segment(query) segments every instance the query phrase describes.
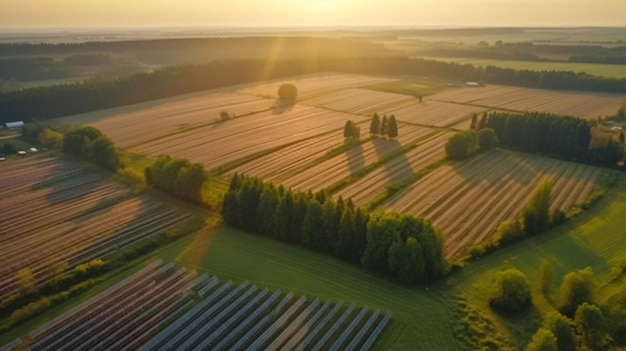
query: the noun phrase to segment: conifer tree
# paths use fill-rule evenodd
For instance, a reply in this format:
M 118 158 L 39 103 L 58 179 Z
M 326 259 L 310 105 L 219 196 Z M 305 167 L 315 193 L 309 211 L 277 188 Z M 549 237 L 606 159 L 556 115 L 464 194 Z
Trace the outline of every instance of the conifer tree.
M 398 128 L 396 120 L 395 115 L 392 114 L 389 118 L 388 123 L 387 135 L 391 138 L 394 138 L 398 136 Z
M 375 135 L 381 134 L 380 133 L 380 118 L 378 114 L 376 113 L 374 113 L 370 126 L 370 134 Z

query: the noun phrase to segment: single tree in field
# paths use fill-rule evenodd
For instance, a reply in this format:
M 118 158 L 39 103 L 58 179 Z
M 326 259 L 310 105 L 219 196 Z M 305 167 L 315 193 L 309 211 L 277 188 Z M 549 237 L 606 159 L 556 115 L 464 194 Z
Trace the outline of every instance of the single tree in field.
M 392 114 L 389 118 L 388 123 L 387 131 L 387 135 L 391 138 L 394 138 L 398 136 L 398 127 L 395 115 Z
M 374 135 L 378 135 L 380 132 L 380 118 L 378 114 L 376 113 L 374 113 L 370 126 L 370 134 Z
M 353 121 L 349 120 L 348 120 L 344 126 L 344 138 L 356 138 L 356 139 L 360 138 L 360 129 Z
M 388 120 L 386 115 L 384 115 L 382 119 L 380 131 L 381 136 L 382 135 L 387 135 L 388 131 Z
M 283 84 L 279 87 L 278 94 L 279 98 L 286 101 L 295 102 L 297 98 L 298 93 L 298 89 L 295 85 L 286 83 L 287 84 Z
M 475 130 L 479 129 L 477 127 L 477 115 L 475 112 L 472 116 L 470 126 L 470 130 Z

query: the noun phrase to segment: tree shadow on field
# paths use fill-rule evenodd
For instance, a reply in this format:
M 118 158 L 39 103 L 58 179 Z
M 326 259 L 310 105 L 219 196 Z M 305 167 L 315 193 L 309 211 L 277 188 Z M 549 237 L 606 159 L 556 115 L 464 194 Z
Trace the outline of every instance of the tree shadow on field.
M 296 101 L 286 100 L 280 99 L 276 99 L 272 111 L 273 114 L 283 114 L 281 113 L 287 112 L 294 108 L 296 104 Z
M 359 144 L 353 147 L 352 147 L 345 152 L 345 156 L 348 162 L 349 171 L 351 175 L 353 175 L 361 170 L 365 167 L 365 159 L 363 153 L 363 144 Z M 349 138 L 344 141 L 344 144 L 349 142 Z
M 396 139 L 390 139 L 383 137 L 373 137 L 372 141 L 379 161 L 391 153 L 399 150 L 402 148 L 402 144 Z M 382 166 L 388 177 L 392 177 L 394 174 L 394 169 L 401 169 L 407 178 L 415 174 L 407 157 L 406 153 L 403 153 L 396 157 L 390 162 L 385 162 Z
M 486 182 L 492 186 L 497 186 L 506 184 L 508 180 L 512 180 L 517 183 L 525 185 L 529 185 L 538 174 L 524 159 L 513 153 L 503 150 L 496 149 L 474 156 L 469 159 L 461 161 L 455 161 L 451 164 L 451 168 L 459 175 L 472 184 L 477 184 L 481 182 Z

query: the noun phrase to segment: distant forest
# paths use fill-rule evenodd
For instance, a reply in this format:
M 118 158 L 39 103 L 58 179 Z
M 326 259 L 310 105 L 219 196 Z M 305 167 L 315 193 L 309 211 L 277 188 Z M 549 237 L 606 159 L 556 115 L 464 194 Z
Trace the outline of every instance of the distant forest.
M 458 81 L 481 81 L 490 83 L 549 89 L 596 91 L 622 93 L 626 92 L 626 79 L 617 79 L 598 77 L 585 74 L 561 71 L 536 71 L 508 69 L 489 66 L 484 68 L 437 61 L 399 57 L 372 57 L 338 58 L 334 57 L 269 61 L 260 59 L 217 61 L 202 65 L 187 65 L 162 68 L 151 73 L 140 73 L 129 77 L 105 80 L 91 80 L 80 83 L 28 89 L 0 94 L 0 123 L 15 120 L 42 120 L 153 100 L 207 89 L 318 72 L 339 72 L 361 74 L 404 75 L 430 76 Z

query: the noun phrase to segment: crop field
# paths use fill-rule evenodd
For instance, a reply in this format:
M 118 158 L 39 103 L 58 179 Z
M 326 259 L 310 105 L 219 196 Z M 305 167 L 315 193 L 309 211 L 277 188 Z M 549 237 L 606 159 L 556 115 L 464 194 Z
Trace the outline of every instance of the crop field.
M 134 244 L 144 238 L 161 233 L 187 219 L 189 215 L 144 196 L 131 196 L 130 190 L 107 180 L 101 175 L 76 166 L 71 162 L 49 157 L 36 157 L 9 163 L 0 172 L 0 190 L 2 194 L 0 201 L 2 229 L 0 236 L 1 248 L 0 301 L 18 290 L 17 272 L 27 267 L 33 274 L 36 284 L 41 284 L 51 279 L 49 269 L 51 264 L 62 264 L 69 268 L 107 255 Z
M 275 350 L 283 349 L 338 350 L 369 350 L 387 325 L 391 317 L 391 312 L 371 311 L 365 307 L 359 308 L 353 302 L 348 306 L 342 301 L 334 302 L 308 299 L 304 296 L 297 297 L 291 292 L 285 294 L 278 290 L 260 289 L 246 281 L 235 285 L 232 280 L 221 282 L 217 277 L 204 274 L 197 276 L 196 272 L 157 260 L 117 284 L 30 332 L 27 339 L 28 347 L 32 350 L 80 349 L 149 350 Z M 22 339 L 16 339 L 2 349 L 11 350 L 22 346 Z
M 333 92 L 314 98 L 305 100 L 304 103 L 309 105 L 318 106 L 335 110 L 359 114 L 372 115 L 376 112 L 381 113 L 385 113 L 398 104 L 405 104 L 414 101 L 415 98 L 405 95 L 377 91 L 365 89 L 352 88 L 342 90 L 337 92 Z
M 188 132 L 178 134 L 145 144 L 132 151 L 151 156 L 156 156 L 164 153 L 172 156 L 188 158 L 193 161 L 202 163 L 209 168 L 216 168 L 220 166 L 255 154 L 262 151 L 283 146 L 334 131 L 341 135 L 345 122 L 350 119 L 359 122 L 354 116 L 313 107 L 297 105 L 287 110 L 279 112 L 271 111 L 257 114 L 252 118 L 243 118 L 192 130 Z M 360 117 L 363 122 L 367 117 Z
M 400 135 L 395 139 L 379 138 L 373 138 L 369 141 L 365 143 L 349 149 L 342 154 L 308 168 L 297 174 L 280 182 L 286 187 L 303 191 L 311 190 L 316 191 L 323 189 L 345 178 L 358 172 L 368 166 L 383 159 L 390 154 L 399 150 L 406 145 L 439 132 L 439 131 L 427 128 L 408 125 L 404 125 L 400 123 L 399 126 Z
M 381 167 L 336 193 L 336 197 L 350 198 L 357 206 L 365 206 L 377 196 L 383 193 L 388 186 L 405 181 L 423 169 L 436 162 L 445 158 L 445 153 L 444 146 L 451 134 L 442 132 L 422 142 L 414 149 L 408 152 L 404 155 L 396 158 L 386 163 Z
M 424 98 L 423 103 L 412 99 L 409 103 L 395 106 L 387 111 L 395 115 L 397 119 L 405 122 L 431 126 L 445 127 L 449 127 L 471 119 L 471 115 L 475 113 L 480 113 L 486 111 L 485 108 L 469 105 L 450 103 L 432 100 L 431 98 Z M 433 95 L 434 98 L 439 95 Z
M 429 99 L 439 101 L 519 111 L 536 111 L 567 115 L 590 119 L 594 119 L 600 116 L 614 115 L 624 102 L 624 96 L 615 94 L 565 91 L 553 91 L 506 86 L 491 85 L 484 87 L 469 87 L 453 89 L 430 96 Z
M 387 209 L 423 216 L 433 221 L 434 225 L 442 231 L 446 240 L 447 256 L 451 258 L 458 256 L 464 248 L 484 241 L 502 221 L 513 219 L 519 214 L 527 199 L 541 181 L 546 178 L 551 178 L 554 183 L 552 209 L 559 209 L 566 211 L 586 199 L 593 189 L 603 171 L 599 168 L 537 156 L 511 152 L 503 150 L 496 150 L 469 160 L 452 164 L 438 169 L 420 180 L 409 188 L 395 195 L 385 205 Z
M 216 122 L 220 118 L 220 114 L 223 110 L 236 115 L 241 115 L 270 109 L 274 104 L 274 100 L 258 98 L 246 95 L 229 92 L 208 92 L 188 95 L 129 106 L 94 112 L 58 119 L 59 123 L 81 125 L 88 124 L 101 130 L 113 140 L 117 146 L 124 148 L 139 144 L 191 128 L 194 128 Z

